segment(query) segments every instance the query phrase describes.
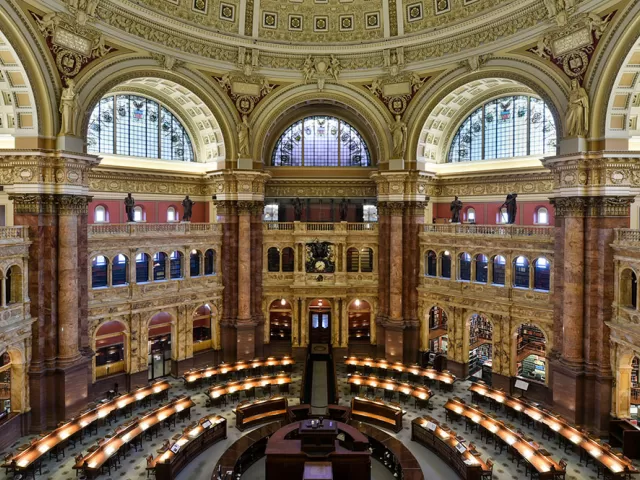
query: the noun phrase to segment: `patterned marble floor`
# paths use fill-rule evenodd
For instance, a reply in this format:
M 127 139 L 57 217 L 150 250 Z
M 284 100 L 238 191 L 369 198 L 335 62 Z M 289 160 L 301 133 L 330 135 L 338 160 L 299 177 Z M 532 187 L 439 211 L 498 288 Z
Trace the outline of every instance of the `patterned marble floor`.
M 220 409 L 205 407 L 206 396 L 203 388 L 196 390 L 186 390 L 181 379 L 170 379 L 172 386 L 170 397 L 186 394 L 190 395 L 196 404 L 192 411 L 192 422 L 207 414 L 216 413 L 226 416 L 228 423 L 228 438 L 216 444 L 204 452 L 187 466 L 178 477 L 179 480 L 210 480 L 214 465 L 225 450 L 243 434 L 234 427 L 235 417 L 231 410 L 232 406 Z M 459 478 L 451 469 L 428 449 L 410 440 L 410 423 L 413 418 L 428 414 L 445 423 L 445 411 L 443 407 L 449 397 L 458 396 L 470 402 L 469 382 L 463 381 L 455 383 L 453 392 L 445 393 L 436 390 L 431 402 L 433 410 L 417 411 L 412 404 L 406 406 L 404 429 L 396 435 L 414 454 L 419 461 L 427 479 L 440 480 L 452 480 Z M 99 479 L 122 479 L 141 480 L 147 477 L 145 455 L 155 454 L 165 440 L 170 438 L 187 425 L 188 420 L 173 427 L 160 430 L 158 437 L 151 442 L 144 441 L 144 451 L 131 453 L 117 470 L 112 470 L 111 476 L 103 475 Z M 76 472 L 72 469 L 73 457 L 82 451 L 86 453 L 87 448 L 115 428 L 116 424 L 99 428 L 97 435 L 85 440 L 84 444 L 66 451 L 66 458 L 59 462 L 48 460 L 43 462 L 42 474 L 36 478 L 51 480 L 76 480 Z M 516 464 L 509 461 L 506 452 L 499 455 L 494 452 L 491 445 L 487 447 L 481 442 L 479 433 L 464 434 L 464 423 L 450 426 L 459 433 L 476 444 L 484 459 L 493 458 L 496 463 L 494 470 L 494 479 L 499 480 L 524 478 L 524 467 L 516 468 Z M 579 463 L 579 456 L 575 453 L 565 453 L 557 447 L 557 443 L 541 439 L 541 432 L 525 427 L 520 427 L 550 451 L 556 460 L 565 457 L 569 462 L 567 480 L 596 480 L 596 470 L 593 466 L 585 467 Z M 349 405 L 351 398 L 347 381 L 346 366 L 338 364 L 337 371 L 340 394 L 340 404 Z M 301 376 L 301 366 L 297 365 L 293 371 L 289 397 L 291 404 L 297 404 L 300 390 Z M 12 446 L 13 452 L 19 444 L 28 443 L 33 436 L 22 438 Z M 0 471 L 0 479 L 11 478 L 6 476 L 4 471 Z M 506 419 L 503 412 L 497 412 L 499 418 Z M 251 478 L 258 478 L 255 469 Z M 8 450 L 0 454 L 4 456 Z

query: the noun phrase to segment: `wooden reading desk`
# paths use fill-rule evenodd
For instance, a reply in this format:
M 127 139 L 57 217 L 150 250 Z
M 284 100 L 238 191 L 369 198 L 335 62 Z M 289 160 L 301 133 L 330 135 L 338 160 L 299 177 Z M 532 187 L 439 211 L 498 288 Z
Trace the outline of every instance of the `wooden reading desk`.
M 263 367 L 287 367 L 292 365 L 296 362 L 291 358 L 286 356 L 281 358 L 269 357 L 265 359 L 255 359 L 251 361 L 242 361 L 231 364 L 224 363 L 214 367 L 208 367 L 200 369 L 191 370 L 183 374 L 183 379 L 187 385 L 193 384 L 200 380 L 212 377 L 219 374 L 225 375 L 229 373 L 253 371 L 256 372 Z
M 157 456 L 150 462 L 148 462 L 147 469 L 154 469 L 156 480 L 171 480 L 194 458 L 202 452 L 218 441 L 227 438 L 227 421 L 224 417 L 217 415 L 210 415 L 200 419 L 196 426 L 190 426 L 184 429 L 183 434 L 177 438 L 165 452 Z
M 439 372 L 435 369 L 423 368 L 418 365 L 405 365 L 399 362 L 395 362 L 391 363 L 382 359 L 376 360 L 369 358 L 352 357 L 345 358 L 345 365 L 350 366 L 376 368 L 380 370 L 384 370 L 392 372 L 404 373 L 405 372 L 418 377 L 426 378 L 430 380 L 434 380 L 446 385 L 451 385 L 456 381 L 456 377 L 448 371 Z
M 209 397 L 214 400 L 215 400 L 229 394 L 239 393 L 241 391 L 254 391 L 255 388 L 261 388 L 272 385 L 276 385 L 280 389 L 287 389 L 284 391 L 288 391 L 288 387 L 291 382 L 291 376 L 286 374 L 279 374 L 274 376 L 264 376 L 229 382 L 225 384 L 210 387 L 207 392 Z
M 490 471 L 489 466 L 480 458 L 480 454 L 474 450 L 470 450 L 468 445 L 464 445 L 463 441 L 459 441 L 455 432 L 445 425 L 440 425 L 438 421 L 430 417 L 426 416 L 417 418 L 412 421 L 412 430 L 411 439 L 425 446 L 433 451 L 457 472 L 462 479 L 469 480 L 480 480 L 483 473 Z
M 445 405 L 445 409 L 452 412 L 458 416 L 464 417 L 477 424 L 503 441 L 514 452 L 521 456 L 524 459 L 537 471 L 540 480 L 549 480 L 565 478 L 565 469 L 557 462 L 551 458 L 550 453 L 541 448 L 531 444 L 515 431 L 508 427 L 502 422 L 487 415 L 479 409 L 469 405 L 459 398 L 448 399 Z
M 256 401 L 239 406 L 233 410 L 236 416 L 236 426 L 239 430 L 243 430 L 251 426 L 261 423 L 278 420 L 286 418 L 287 412 L 287 407 L 288 403 L 286 397 L 273 397 L 268 399 Z
M 359 420 L 370 423 L 392 430 L 397 433 L 402 430 L 403 410 L 399 407 L 388 405 L 382 402 L 374 401 L 359 397 L 353 397 L 351 404 L 351 419 Z
M 427 387 L 423 386 L 417 386 L 389 379 L 383 379 L 371 376 L 368 377 L 357 374 L 349 374 L 348 383 L 359 387 L 364 386 L 381 389 L 390 392 L 397 392 L 414 398 L 418 401 L 427 402 L 433 395 L 432 391 Z
M 140 418 L 134 420 L 118 428 L 113 436 L 98 445 L 98 448 L 77 460 L 73 468 L 77 470 L 83 470 L 87 476 L 93 477 L 100 473 L 103 466 L 111 468 L 107 464 L 117 455 L 120 449 L 136 439 L 148 429 L 154 428 L 162 422 L 177 414 L 188 415 L 191 408 L 196 404 L 188 397 L 182 396 L 154 410 Z
M 3 468 L 12 469 L 16 471 L 25 471 L 32 467 L 39 461 L 41 457 L 49 452 L 61 449 L 64 455 L 64 446 L 68 441 L 76 436 L 82 437 L 83 430 L 99 420 L 104 419 L 117 410 L 129 408 L 136 402 L 144 399 L 152 395 L 161 397 L 166 395 L 171 386 L 167 381 L 160 381 L 148 386 L 142 387 L 130 393 L 117 397 L 81 414 L 67 422 L 34 443 L 27 449 L 17 454 L 4 464 Z
M 581 457 L 585 454 L 589 455 L 614 477 L 623 477 L 627 475 L 640 473 L 629 461 L 619 457 L 597 441 L 570 424 L 562 418 L 520 399 L 512 397 L 501 391 L 492 388 L 485 384 L 475 383 L 468 389 L 473 393 L 492 400 L 547 426 L 551 431 L 556 432 L 563 438 L 581 448 Z

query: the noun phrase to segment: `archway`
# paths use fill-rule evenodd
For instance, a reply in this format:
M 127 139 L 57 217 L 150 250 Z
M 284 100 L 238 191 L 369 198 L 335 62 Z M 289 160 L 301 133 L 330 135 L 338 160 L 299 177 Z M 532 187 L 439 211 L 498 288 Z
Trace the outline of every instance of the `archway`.
M 96 331 L 95 338 L 95 356 L 94 358 L 95 380 L 126 372 L 127 353 L 126 328 L 124 324 L 118 321 L 109 321 L 100 325 Z
M 148 332 L 148 379 L 151 380 L 169 375 L 171 372 L 171 364 L 172 350 L 171 346 L 172 338 L 172 316 L 166 312 L 160 312 L 153 316 L 149 323 Z
M 311 344 L 330 344 L 332 339 L 331 332 L 332 314 L 331 303 L 325 299 L 315 299 L 310 302 L 308 311 L 309 313 L 309 340 Z
M 209 350 L 213 348 L 213 331 L 212 327 L 213 317 L 211 308 L 207 303 L 197 308 L 193 315 L 193 330 L 192 334 L 193 346 L 193 353 Z
M 491 385 L 492 364 L 493 354 L 493 324 L 485 315 L 473 313 L 467 323 L 468 329 L 469 347 L 468 374 L 472 377 L 480 379 Z
M 348 346 L 350 355 L 368 355 L 370 352 L 369 348 L 371 341 L 371 314 L 372 310 L 369 302 L 360 299 L 356 299 L 347 306 L 348 326 Z
M 446 354 L 448 350 L 448 317 L 445 311 L 436 305 L 429 310 L 429 352 L 435 354 Z
M 274 300 L 269 307 L 270 343 L 275 344 L 289 345 L 291 342 L 292 328 L 292 305 L 285 299 L 283 298 L 278 300 Z
M 516 376 L 526 380 L 546 384 L 547 361 L 546 356 L 547 340 L 543 330 L 532 324 L 522 324 L 517 330 L 515 337 L 515 370 Z

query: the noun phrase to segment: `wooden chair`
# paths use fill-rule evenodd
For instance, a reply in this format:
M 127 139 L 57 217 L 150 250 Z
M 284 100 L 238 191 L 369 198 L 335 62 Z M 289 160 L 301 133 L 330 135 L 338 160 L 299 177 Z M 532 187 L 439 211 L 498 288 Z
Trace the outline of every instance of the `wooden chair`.
M 486 463 L 487 469 L 488 470 L 483 470 L 480 477 L 480 480 L 492 480 L 493 476 L 493 471 L 494 463 L 491 459 L 487 459 Z

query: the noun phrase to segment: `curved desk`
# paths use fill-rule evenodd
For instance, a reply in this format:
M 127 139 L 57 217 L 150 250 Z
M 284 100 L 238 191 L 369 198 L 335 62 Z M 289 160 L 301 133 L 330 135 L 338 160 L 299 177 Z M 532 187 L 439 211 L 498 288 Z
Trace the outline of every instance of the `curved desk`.
M 370 358 L 352 357 L 345 358 L 345 365 L 353 367 L 364 367 L 375 368 L 392 372 L 403 373 L 407 373 L 439 382 L 446 385 L 451 385 L 456 381 L 456 377 L 448 371 L 437 372 L 437 370 L 429 368 L 423 368 L 418 365 L 408 365 L 398 362 L 391 363 L 383 359 L 377 360 Z
M 263 367 L 289 367 L 296 362 L 291 358 L 286 356 L 281 358 L 269 357 L 265 359 L 255 359 L 251 361 L 242 361 L 231 364 L 224 363 L 214 367 L 207 367 L 200 369 L 196 369 L 185 372 L 182 377 L 187 386 L 193 385 L 198 381 L 203 379 L 212 377 L 219 374 L 225 375 L 229 373 L 244 372 Z
M 369 400 L 364 398 L 357 397 L 353 397 L 351 404 L 351 418 L 375 424 L 384 428 L 390 429 L 397 433 L 402 430 L 402 424 L 404 412 L 401 408 L 392 405 L 388 405 L 382 402 Z
M 215 466 L 212 475 L 212 480 L 220 480 L 235 479 L 237 474 L 241 474 L 256 461 L 264 456 L 268 439 L 271 435 L 281 428 L 282 422 L 276 421 L 252 431 L 244 435 L 230 446 L 221 457 Z
M 418 386 L 403 382 L 399 382 L 389 379 L 383 379 L 372 376 L 364 376 L 357 374 L 350 374 L 348 378 L 348 383 L 357 390 L 362 386 L 370 387 L 374 389 L 378 388 L 388 392 L 396 392 L 415 398 L 416 406 L 422 408 L 426 406 L 428 401 L 433 395 L 432 391 L 428 388 L 424 386 Z M 359 393 L 359 391 L 354 392 L 352 389 L 352 393 Z
M 286 374 L 279 374 L 274 376 L 266 376 L 250 378 L 243 380 L 234 381 L 219 385 L 215 385 L 207 390 L 208 396 L 213 400 L 219 399 L 229 394 L 238 393 L 242 391 L 249 392 L 253 392 L 255 397 L 255 388 L 261 388 L 274 385 L 281 391 L 287 392 L 291 381 L 291 376 Z
M 273 397 L 273 398 L 262 400 L 240 405 L 233 410 L 236 416 L 236 427 L 241 431 L 251 426 L 269 421 L 285 419 L 287 415 L 287 409 L 288 403 L 286 397 Z
M 348 423 L 368 438 L 373 450 L 372 456 L 384 464 L 386 452 L 391 454 L 391 460 L 386 467 L 403 480 L 425 480 L 420 466 L 416 458 L 402 442 L 390 434 L 375 427 L 356 420 L 352 420 Z

